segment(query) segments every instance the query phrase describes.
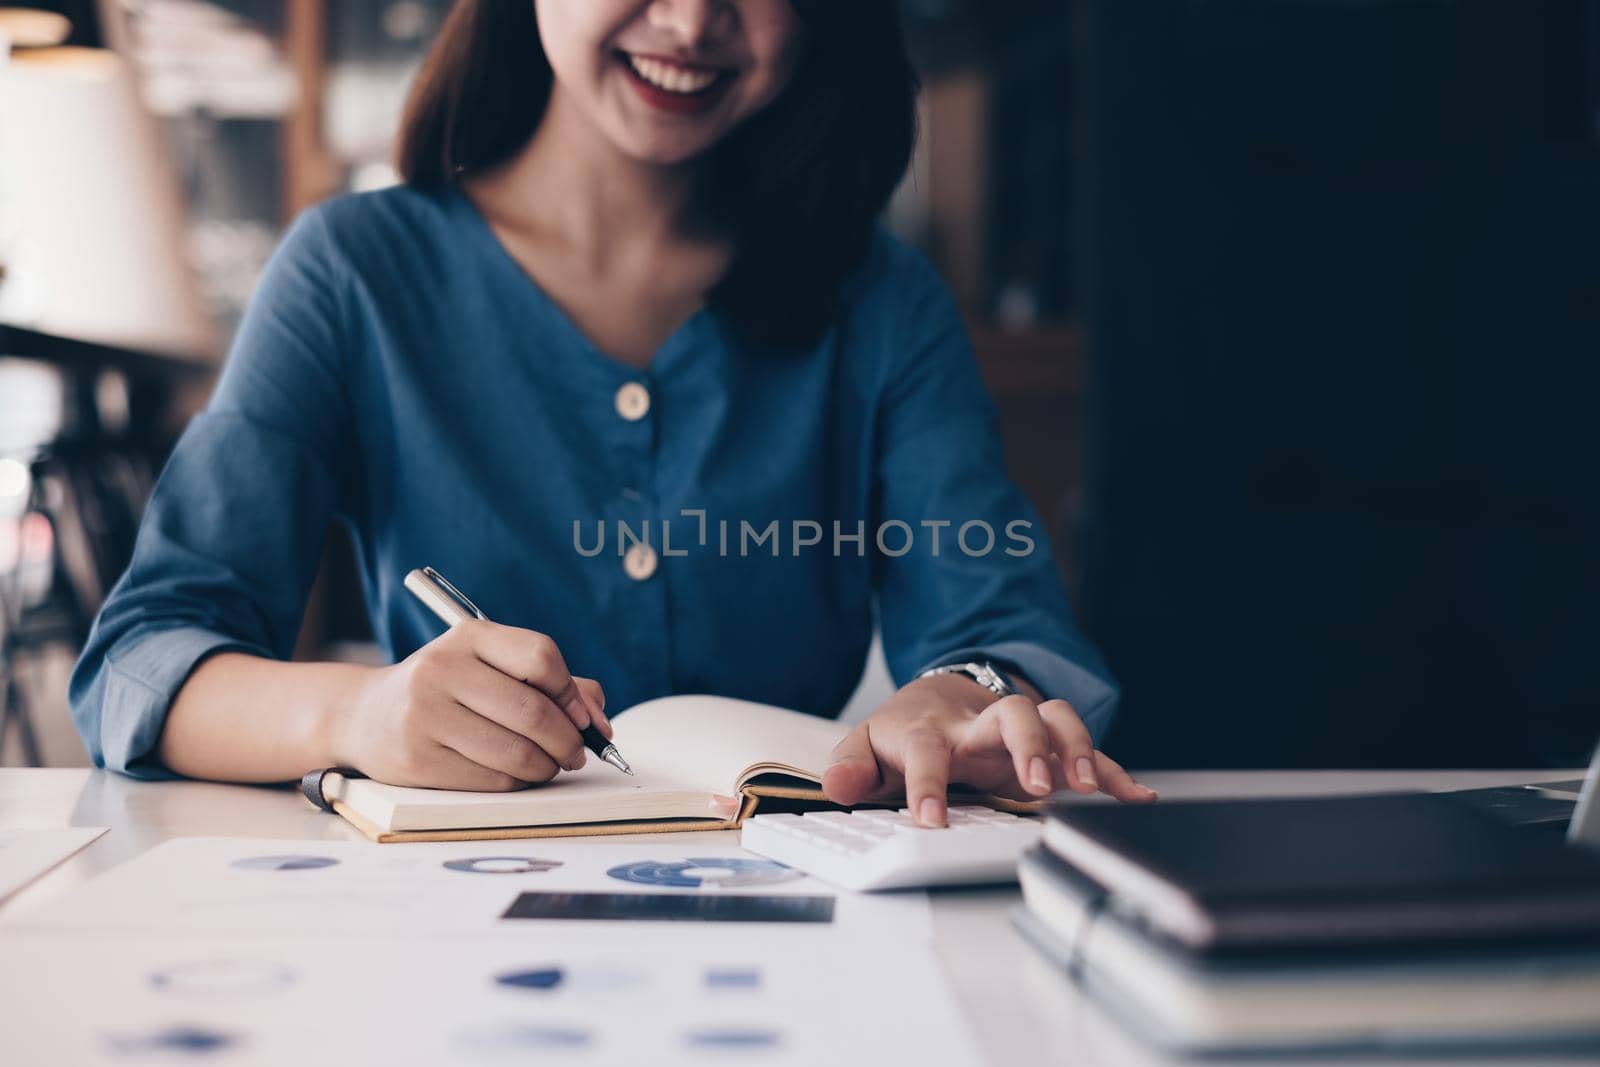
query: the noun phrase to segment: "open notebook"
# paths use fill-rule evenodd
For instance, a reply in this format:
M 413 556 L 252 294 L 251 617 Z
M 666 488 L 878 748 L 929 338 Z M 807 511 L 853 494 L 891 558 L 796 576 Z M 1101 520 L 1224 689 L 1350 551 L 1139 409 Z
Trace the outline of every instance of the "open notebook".
M 767 705 L 713 696 L 683 695 L 651 700 L 615 717 L 615 742 L 636 773 L 631 778 L 592 756 L 580 771 L 560 773 L 554 780 L 516 793 L 477 793 L 402 787 L 329 774 L 322 785 L 335 810 L 376 841 L 481 839 L 723 829 L 739 825 L 765 797 L 826 805 L 819 783 L 831 751 L 848 730 L 843 724 Z M 715 794 L 742 797 L 737 815 L 717 818 L 710 804 Z

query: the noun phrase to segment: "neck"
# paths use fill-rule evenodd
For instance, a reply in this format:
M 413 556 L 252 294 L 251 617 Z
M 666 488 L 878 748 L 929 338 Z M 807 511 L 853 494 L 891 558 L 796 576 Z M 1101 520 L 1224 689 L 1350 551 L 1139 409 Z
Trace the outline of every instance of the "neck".
M 520 153 L 490 179 L 503 216 L 512 225 L 558 243 L 597 273 L 604 273 L 611 263 L 692 234 L 694 190 L 700 175 L 696 164 L 655 165 L 626 156 L 573 107 L 557 87 L 534 135 Z

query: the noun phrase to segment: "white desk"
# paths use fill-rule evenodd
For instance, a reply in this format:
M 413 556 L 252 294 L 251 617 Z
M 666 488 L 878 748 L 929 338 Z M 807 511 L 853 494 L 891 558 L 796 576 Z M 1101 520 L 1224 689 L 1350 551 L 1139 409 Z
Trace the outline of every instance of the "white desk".
M 364 840 L 346 821 L 315 811 L 292 790 L 197 783 L 141 783 L 98 771 L 0 769 L 0 828 L 82 826 L 108 826 L 109 833 L 0 907 L 0 918 L 20 916 L 104 870 L 170 838 L 188 836 L 272 837 L 289 839 Z M 1068 982 L 1027 947 L 1010 927 L 1006 913 L 1020 898 L 1014 890 L 940 892 L 934 896 L 935 945 L 984 1048 L 995 1064 L 1131 1065 L 1164 1062 L 1077 996 Z M 1581 772 L 1492 772 L 1198 772 L 1151 774 L 1144 779 L 1168 798 L 1356 793 L 1408 788 L 1462 788 L 1577 777 Z M 707 841 L 705 833 L 608 838 L 604 841 Z M 1369 1059 L 1336 1061 L 1376 1067 L 1378 1061 Z M 1569 1067 L 1588 1062 L 1565 1058 L 1551 1061 Z M 1314 1061 L 1299 1059 L 1296 1067 L 1315 1067 Z M 1414 1067 L 1418 1059 L 1399 1061 Z

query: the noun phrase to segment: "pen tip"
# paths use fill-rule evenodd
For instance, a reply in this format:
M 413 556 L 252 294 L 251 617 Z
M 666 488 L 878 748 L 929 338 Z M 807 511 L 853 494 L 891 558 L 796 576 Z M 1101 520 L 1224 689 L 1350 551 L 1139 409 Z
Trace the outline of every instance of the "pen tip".
M 633 777 L 634 773 L 627 762 L 614 747 L 608 745 L 600 758 L 624 773 Z

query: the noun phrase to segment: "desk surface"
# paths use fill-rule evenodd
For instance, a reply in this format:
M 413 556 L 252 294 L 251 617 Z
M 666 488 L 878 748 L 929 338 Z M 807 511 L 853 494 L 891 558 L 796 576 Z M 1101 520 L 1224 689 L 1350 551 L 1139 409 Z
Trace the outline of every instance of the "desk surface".
M 315 811 L 290 789 L 231 786 L 197 782 L 141 783 L 100 771 L 0 769 L 0 828 L 106 826 L 111 832 L 0 906 L 0 918 L 20 917 L 105 870 L 165 840 L 185 836 L 268 837 L 309 840 L 365 840 L 343 820 Z M 1020 899 L 1015 889 L 937 892 L 933 896 L 936 949 L 983 1046 L 995 1064 L 1134 1064 L 1163 1062 L 1160 1056 L 1130 1038 L 1078 995 L 1056 971 L 1037 957 L 1011 929 L 1006 914 Z M 1582 772 L 1425 771 L 1421 772 L 1183 772 L 1141 776 L 1167 799 L 1375 792 L 1403 788 L 1451 789 L 1570 778 Z M 605 842 L 707 840 L 704 833 L 604 838 Z M 1296 1060 L 1298 1067 L 1315 1067 L 1312 1060 Z M 1362 1067 L 1377 1067 L 1371 1058 L 1361 1060 Z M 1581 1061 L 1559 1060 L 1566 1067 Z

